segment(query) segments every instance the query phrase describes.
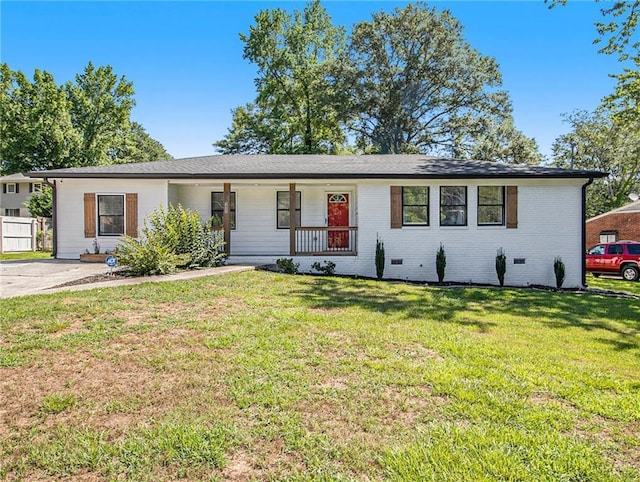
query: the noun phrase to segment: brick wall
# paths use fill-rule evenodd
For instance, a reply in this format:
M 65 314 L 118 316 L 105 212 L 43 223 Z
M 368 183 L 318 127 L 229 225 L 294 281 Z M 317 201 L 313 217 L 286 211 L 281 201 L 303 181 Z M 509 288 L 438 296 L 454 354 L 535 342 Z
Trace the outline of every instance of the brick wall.
M 603 231 L 618 231 L 618 240 L 633 240 L 640 241 L 640 212 L 625 212 L 620 213 L 612 213 L 590 221 L 586 223 L 586 249 L 600 243 L 600 233 Z

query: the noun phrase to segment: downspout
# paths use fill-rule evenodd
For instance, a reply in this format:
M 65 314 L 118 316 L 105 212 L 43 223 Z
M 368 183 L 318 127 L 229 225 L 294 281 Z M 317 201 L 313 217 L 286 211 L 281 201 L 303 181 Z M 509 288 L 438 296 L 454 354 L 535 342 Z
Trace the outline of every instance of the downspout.
M 582 253 L 582 283 L 583 287 L 586 287 L 586 258 L 585 254 L 586 244 L 586 188 L 594 182 L 594 178 L 589 178 L 588 182 L 584 183 L 582 187 L 582 231 L 580 252 Z
M 52 189 L 52 228 L 53 232 L 52 249 L 52 255 L 55 259 L 57 256 L 57 239 L 58 235 L 57 222 L 57 198 L 56 181 L 50 182 L 47 177 L 43 178 L 44 183 L 48 184 Z

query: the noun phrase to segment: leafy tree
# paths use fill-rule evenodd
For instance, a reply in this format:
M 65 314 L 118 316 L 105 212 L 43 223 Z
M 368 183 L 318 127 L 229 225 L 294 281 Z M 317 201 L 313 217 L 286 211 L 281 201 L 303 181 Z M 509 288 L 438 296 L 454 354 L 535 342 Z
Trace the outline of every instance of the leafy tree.
M 96 69 L 90 61 L 83 73 L 76 76 L 75 83 L 67 82 L 65 89 L 71 105 L 70 112 L 73 124 L 82 137 L 80 165 L 98 165 L 109 164 L 112 160 L 109 155 L 110 148 L 118 145 L 121 132 L 130 130 L 129 122 L 131 110 L 135 104 L 134 98 L 133 83 L 127 81 L 123 75 L 118 79 L 111 66 L 101 66 Z
M 513 119 L 510 117 L 499 123 L 491 123 L 485 133 L 476 138 L 471 147 L 468 157 L 475 159 L 482 160 L 513 164 L 522 164 L 537 165 L 541 163 L 544 159 L 540 153 L 536 140 L 526 136 L 514 126 Z
M 383 153 L 429 152 L 444 153 L 458 157 L 471 150 L 474 142 L 493 123 L 499 123 L 510 115 L 511 108 L 507 93 L 496 89 L 502 83 L 496 60 L 481 55 L 463 39 L 461 25 L 448 11 L 438 12 L 422 3 L 409 5 L 392 13 L 380 12 L 373 15 L 372 21 L 358 23 L 353 30 L 348 51 L 340 65 L 339 79 L 351 102 L 350 108 L 356 119 L 349 125 L 363 147 L 373 146 L 374 150 Z
M 73 166 L 77 162 L 80 145 L 80 137 L 73 126 L 69 111 L 69 103 L 63 91 L 57 86 L 52 75 L 36 69 L 32 82 L 21 72 L 11 71 L 6 63 L 0 66 L 0 158 L 2 172 L 9 173 L 23 171 L 48 169 Z
M 131 122 L 129 130 L 122 132 L 120 143 L 108 151 L 110 155 L 110 163 L 119 164 L 137 162 L 144 162 L 173 159 L 171 155 L 167 153 L 162 144 L 149 136 L 142 125 L 136 122 Z
M 254 103 L 234 110 L 233 123 L 224 140 L 213 143 L 222 153 L 328 153 L 338 151 L 347 140 L 341 123 L 344 116 L 340 94 L 333 87 L 330 73 L 345 44 L 344 29 L 332 25 L 330 18 L 318 0 L 312 0 L 302 12 L 296 10 L 292 15 L 281 9 L 264 10 L 257 15 L 248 35 L 241 34 L 240 38 L 245 43 L 243 56 L 258 67 L 258 75 L 256 79 L 257 97 Z
M 607 7 L 600 10 L 605 20 L 601 22 L 596 22 L 595 25 L 598 35 L 593 43 L 606 43 L 599 52 L 609 54 L 618 54 L 621 60 L 627 59 L 629 55 L 629 46 L 633 51 L 637 51 L 640 46 L 640 41 L 633 41 L 640 17 L 640 0 L 607 2 Z M 558 5 L 566 5 L 567 0 L 544 0 L 552 8 Z M 594 0 L 597 2 L 602 2 L 605 0 Z
M 609 173 L 608 177 L 596 180 L 587 191 L 587 213 L 590 217 L 624 205 L 629 194 L 640 190 L 640 139 L 637 135 L 639 127 L 637 123 L 621 123 L 612 118 L 611 112 L 602 108 L 594 113 L 580 111 L 566 117 L 566 121 L 571 125 L 571 131 L 557 138 L 552 146 L 555 165 L 560 167 L 598 170 Z
M 42 191 L 39 193 L 34 193 L 25 204 L 25 205 L 29 210 L 32 217 L 45 217 L 49 218 L 53 216 L 53 203 L 52 190 L 50 186 L 43 183 L 42 186 Z
M 626 68 L 623 73 L 615 76 L 618 80 L 614 93 L 607 96 L 603 101 L 604 107 L 612 112 L 612 116 L 615 121 L 622 124 L 640 125 L 640 55 L 633 58 L 636 68 L 634 69 Z
M 290 136 L 285 128 L 281 123 L 273 122 L 272 117 L 264 110 L 259 108 L 254 104 L 238 107 L 232 111 L 233 115 L 232 124 L 225 138 L 213 144 L 223 154 L 265 154 L 286 153 L 296 149 L 295 139 Z
M 69 82 L 63 86 L 58 85 L 51 74 L 36 69 L 32 82 L 21 71 L 12 71 L 7 64 L 0 64 L 0 171 L 9 173 L 102 164 L 145 161 L 170 158 L 160 143 L 151 138 L 140 124 L 130 121 L 130 112 L 133 105 L 133 86 L 123 78 L 118 79 L 110 67 L 94 68 L 90 62 L 83 74 L 76 76 L 76 83 Z

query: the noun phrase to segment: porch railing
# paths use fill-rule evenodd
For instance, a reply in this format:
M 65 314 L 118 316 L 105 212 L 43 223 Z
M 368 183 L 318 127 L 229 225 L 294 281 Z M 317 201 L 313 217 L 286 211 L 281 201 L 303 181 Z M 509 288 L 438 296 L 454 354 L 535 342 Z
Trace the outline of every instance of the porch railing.
M 338 255 L 355 256 L 357 253 L 357 238 L 358 230 L 357 226 L 323 227 L 311 227 L 299 226 L 295 228 L 295 255 Z

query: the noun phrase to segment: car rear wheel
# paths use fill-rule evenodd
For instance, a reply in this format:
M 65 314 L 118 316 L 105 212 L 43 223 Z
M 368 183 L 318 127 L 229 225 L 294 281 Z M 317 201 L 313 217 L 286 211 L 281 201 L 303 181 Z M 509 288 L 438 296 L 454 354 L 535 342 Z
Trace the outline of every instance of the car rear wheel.
M 638 267 L 633 265 L 627 265 L 622 268 L 622 272 L 621 273 L 623 278 L 628 281 L 636 281 L 639 279 L 640 275 L 640 271 Z

